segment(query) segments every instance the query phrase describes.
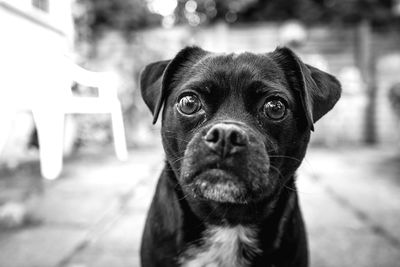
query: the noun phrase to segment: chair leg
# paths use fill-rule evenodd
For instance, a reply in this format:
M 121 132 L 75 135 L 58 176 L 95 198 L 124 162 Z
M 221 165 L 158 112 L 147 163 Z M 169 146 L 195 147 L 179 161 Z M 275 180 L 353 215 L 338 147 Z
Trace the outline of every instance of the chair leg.
M 60 174 L 62 169 L 63 161 L 63 145 L 64 123 L 64 114 L 60 112 L 54 111 L 48 112 L 33 112 L 38 134 L 40 156 L 41 172 L 44 178 L 52 180 L 57 178 Z
M 111 114 L 112 125 L 114 142 L 114 146 L 117 157 L 119 160 L 123 161 L 127 160 L 128 156 L 126 141 L 125 130 L 120 104 L 116 105 Z

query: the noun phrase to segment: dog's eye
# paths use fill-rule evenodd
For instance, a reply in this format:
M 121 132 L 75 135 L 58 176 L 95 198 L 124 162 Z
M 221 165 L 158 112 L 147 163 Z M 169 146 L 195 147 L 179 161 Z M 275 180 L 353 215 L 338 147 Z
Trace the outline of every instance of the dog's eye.
M 201 109 L 201 103 L 199 99 L 194 95 L 185 95 L 179 99 L 177 107 L 178 107 L 179 111 L 183 113 L 183 114 L 190 115 L 195 113 Z
M 270 118 L 270 119 L 277 120 L 281 119 L 285 116 L 286 112 L 286 106 L 283 101 L 282 101 L 278 99 L 274 99 L 272 100 L 266 101 L 263 107 L 263 111 L 264 115 Z

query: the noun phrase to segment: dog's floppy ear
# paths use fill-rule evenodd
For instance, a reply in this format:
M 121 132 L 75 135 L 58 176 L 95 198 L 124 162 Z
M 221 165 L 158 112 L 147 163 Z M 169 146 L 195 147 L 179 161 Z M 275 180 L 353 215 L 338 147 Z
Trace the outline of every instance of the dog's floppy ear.
M 313 124 L 317 121 L 330 110 L 331 110 L 339 99 L 341 94 L 341 86 L 338 80 L 333 76 L 314 67 L 303 63 L 293 51 L 285 47 L 281 47 L 272 52 L 272 56 L 281 67 L 285 73 L 287 79 L 292 87 L 299 92 L 306 119 L 311 130 L 314 130 Z
M 154 116 L 157 117 L 160 110 L 156 111 L 157 101 L 161 95 L 161 91 L 162 77 L 165 69 L 171 60 L 163 60 L 165 61 L 160 61 L 152 63 L 146 66 L 143 70 L 140 75 L 140 85 L 142 97 L 144 101 Z
M 145 67 L 140 76 L 140 86 L 143 99 L 153 114 L 153 124 L 155 124 L 163 105 L 169 90 L 169 88 L 174 81 L 174 78 L 180 69 L 187 67 L 192 63 L 196 62 L 199 57 L 207 52 L 197 47 L 186 47 L 179 52 L 173 59 L 169 60 L 160 61 L 152 63 Z

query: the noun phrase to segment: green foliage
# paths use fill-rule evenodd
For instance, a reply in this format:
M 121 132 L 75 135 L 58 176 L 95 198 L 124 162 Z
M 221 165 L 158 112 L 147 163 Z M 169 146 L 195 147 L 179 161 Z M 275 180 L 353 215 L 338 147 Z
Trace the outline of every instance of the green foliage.
M 77 0 L 74 17 L 77 33 L 78 41 L 94 41 L 99 39 L 105 30 L 116 30 L 128 37 L 133 31 L 153 25 L 158 25 L 161 19 L 160 16 L 150 13 L 147 7 L 145 0 Z
M 392 0 L 348 0 L 344 1 L 340 0 L 297 0 L 275 1 L 263 1 L 259 0 L 256 4 L 242 14 L 243 20 L 273 20 L 298 19 L 307 23 L 321 23 L 337 22 L 352 23 L 357 22 L 363 19 L 369 19 L 381 23 L 392 17 Z
M 393 10 L 394 0 L 283 0 L 178 0 L 178 6 L 175 12 L 175 22 L 180 23 L 188 23 L 194 26 L 201 24 L 213 23 L 219 19 L 229 23 L 240 22 L 269 21 L 282 21 L 290 19 L 297 19 L 307 24 L 324 23 L 355 23 L 366 18 L 376 24 L 387 25 L 393 24 L 394 18 Z M 149 11 L 146 0 L 76 0 L 75 19 L 78 40 L 98 40 L 104 30 L 116 30 L 128 37 L 133 31 L 154 25 L 160 25 L 162 17 Z
M 177 22 L 182 23 L 190 22 L 191 15 L 196 14 L 195 15 L 200 17 L 202 23 L 211 23 L 221 19 L 230 22 L 235 22 L 237 19 L 237 14 L 246 10 L 250 7 L 257 4 L 257 0 L 178 0 L 178 6 L 176 10 Z M 186 8 L 186 4 L 189 2 L 196 2 L 197 7 L 195 12 L 189 12 Z
M 377 24 L 388 24 L 393 22 L 394 16 L 392 9 L 394 2 L 393 0 L 296 0 L 238 0 L 233 1 L 223 0 L 195 0 L 197 4 L 197 8 L 196 12 L 202 17 L 204 22 L 213 22 L 220 19 L 230 22 L 281 21 L 292 19 L 296 19 L 308 24 L 323 23 L 356 23 L 364 19 L 368 19 Z M 177 11 L 178 22 L 186 21 L 187 13 L 185 10 L 185 4 L 189 1 L 193 0 L 180 0 Z M 229 14 L 234 16 L 234 21 L 229 21 Z

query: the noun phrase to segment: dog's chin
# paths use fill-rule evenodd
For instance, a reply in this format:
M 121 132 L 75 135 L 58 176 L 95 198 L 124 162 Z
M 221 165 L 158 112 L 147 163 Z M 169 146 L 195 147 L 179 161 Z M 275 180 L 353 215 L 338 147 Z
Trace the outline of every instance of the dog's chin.
M 191 188 L 190 193 L 192 197 L 197 199 L 221 203 L 242 204 L 247 204 L 250 200 L 246 198 L 249 196 L 244 184 L 242 184 L 236 176 L 227 172 L 227 171 L 219 169 L 210 169 L 202 172 L 194 178 L 187 188 Z

